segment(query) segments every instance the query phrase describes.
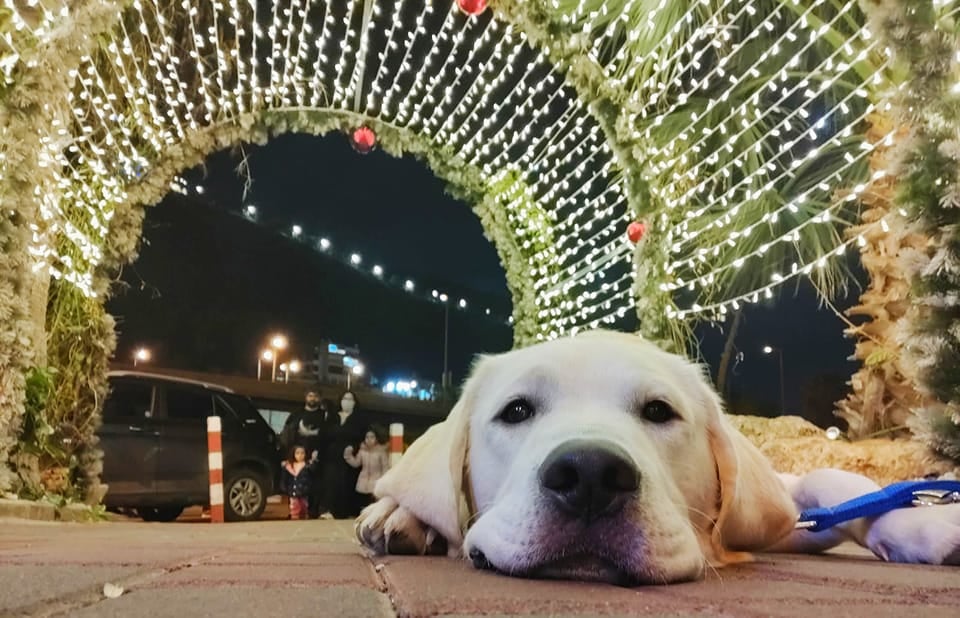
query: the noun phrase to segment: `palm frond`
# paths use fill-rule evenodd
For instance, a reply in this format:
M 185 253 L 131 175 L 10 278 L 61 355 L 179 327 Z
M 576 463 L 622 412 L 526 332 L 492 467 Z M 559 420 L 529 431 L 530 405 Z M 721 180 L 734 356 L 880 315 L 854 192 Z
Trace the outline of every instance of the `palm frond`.
M 849 190 L 868 181 L 867 152 L 864 148 L 864 119 L 877 95 L 869 90 L 872 82 L 885 76 L 884 58 L 861 32 L 865 19 L 854 3 L 836 0 L 825 3 L 767 0 L 749 4 L 754 10 L 735 11 L 745 5 L 716 0 L 706 3 L 677 3 L 690 10 L 690 32 L 697 33 L 693 41 L 675 40 L 669 56 L 676 59 L 673 73 L 629 84 L 645 107 L 636 116 L 635 130 L 644 138 L 654 192 L 664 204 L 670 225 L 668 271 L 679 307 L 714 306 L 793 276 L 806 275 L 827 295 L 844 288 L 846 260 L 825 258 L 845 252 L 842 230 L 857 220 L 857 205 Z M 678 16 L 665 14 L 656 31 L 670 30 Z M 704 43 L 705 30 L 715 37 Z M 803 38 L 797 32 L 818 33 Z

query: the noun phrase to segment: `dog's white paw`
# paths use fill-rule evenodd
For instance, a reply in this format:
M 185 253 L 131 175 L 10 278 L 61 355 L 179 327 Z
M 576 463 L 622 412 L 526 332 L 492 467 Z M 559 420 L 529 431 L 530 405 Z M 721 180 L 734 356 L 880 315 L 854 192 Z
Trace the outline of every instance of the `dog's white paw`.
M 360 543 L 378 555 L 387 554 L 386 545 L 385 524 L 388 518 L 399 506 L 392 498 L 383 498 L 364 508 L 355 521 L 355 534 Z
M 388 554 L 443 555 L 447 552 L 446 541 L 434 530 L 419 520 L 409 510 L 399 505 L 393 498 L 385 497 L 364 509 L 356 521 L 355 526 L 356 536 L 361 543 L 378 555 Z
M 889 562 L 916 563 L 939 565 L 960 565 L 960 504 L 897 509 L 875 519 L 866 534 L 865 545 L 879 557 Z

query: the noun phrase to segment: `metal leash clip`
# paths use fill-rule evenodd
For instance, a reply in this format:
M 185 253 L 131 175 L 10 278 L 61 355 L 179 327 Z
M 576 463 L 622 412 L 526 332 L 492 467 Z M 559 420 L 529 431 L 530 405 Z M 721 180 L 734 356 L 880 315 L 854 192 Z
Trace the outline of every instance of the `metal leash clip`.
M 948 490 L 920 490 L 913 493 L 914 497 L 912 502 L 913 506 L 936 506 L 956 503 L 960 503 L 960 492 Z

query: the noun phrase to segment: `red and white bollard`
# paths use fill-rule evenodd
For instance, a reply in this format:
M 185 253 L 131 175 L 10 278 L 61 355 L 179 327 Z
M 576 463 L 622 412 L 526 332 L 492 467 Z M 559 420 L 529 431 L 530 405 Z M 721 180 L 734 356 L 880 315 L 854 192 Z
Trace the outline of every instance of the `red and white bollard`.
M 212 523 L 224 523 L 224 489 L 221 429 L 221 419 L 217 416 L 209 416 L 207 422 L 209 477 L 210 515 Z
M 391 423 L 389 427 L 389 461 L 391 468 L 398 462 L 403 452 L 403 437 L 404 429 L 402 423 Z

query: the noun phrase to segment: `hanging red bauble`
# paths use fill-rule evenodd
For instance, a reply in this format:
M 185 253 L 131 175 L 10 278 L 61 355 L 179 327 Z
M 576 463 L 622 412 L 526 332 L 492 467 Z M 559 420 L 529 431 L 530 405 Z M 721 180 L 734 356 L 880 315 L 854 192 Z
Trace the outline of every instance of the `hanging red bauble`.
M 376 143 L 376 135 L 373 129 L 366 126 L 362 126 L 353 130 L 351 134 L 351 142 L 354 149 L 361 154 L 366 154 L 373 150 Z
M 627 235 L 630 241 L 636 244 L 641 240 L 647 231 L 646 224 L 638 221 L 634 221 L 629 224 L 627 228 Z
M 482 14 L 487 9 L 488 5 L 487 0 L 458 0 L 458 5 L 461 11 L 470 16 L 476 16 Z

